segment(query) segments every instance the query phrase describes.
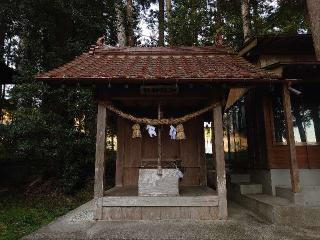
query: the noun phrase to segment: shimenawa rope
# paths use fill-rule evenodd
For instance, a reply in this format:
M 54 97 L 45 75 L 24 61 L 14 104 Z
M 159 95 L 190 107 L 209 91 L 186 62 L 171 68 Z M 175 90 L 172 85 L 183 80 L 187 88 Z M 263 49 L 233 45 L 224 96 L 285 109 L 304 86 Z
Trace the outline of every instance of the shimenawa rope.
M 182 123 L 183 123 L 197 117 L 206 112 L 212 109 L 215 105 L 216 104 L 213 104 L 209 106 L 195 112 L 186 115 L 182 117 L 166 119 L 167 118 L 160 119 L 140 118 L 124 112 L 111 105 L 106 105 L 106 108 L 110 111 L 125 119 L 129 120 L 133 122 L 141 124 L 154 125 L 176 125 Z

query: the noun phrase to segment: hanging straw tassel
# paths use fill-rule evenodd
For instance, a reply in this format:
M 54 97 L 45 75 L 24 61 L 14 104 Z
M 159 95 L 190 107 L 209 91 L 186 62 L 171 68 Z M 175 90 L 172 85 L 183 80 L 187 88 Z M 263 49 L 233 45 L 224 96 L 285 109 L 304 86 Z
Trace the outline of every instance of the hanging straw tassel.
M 180 125 L 177 125 L 176 130 L 177 132 L 176 139 L 181 140 L 186 139 L 186 137 L 184 132 L 184 128 L 182 124 L 178 124 Z
M 132 127 L 133 132 L 132 137 L 133 138 L 140 138 L 142 137 L 141 133 L 140 126 L 139 124 L 134 124 Z

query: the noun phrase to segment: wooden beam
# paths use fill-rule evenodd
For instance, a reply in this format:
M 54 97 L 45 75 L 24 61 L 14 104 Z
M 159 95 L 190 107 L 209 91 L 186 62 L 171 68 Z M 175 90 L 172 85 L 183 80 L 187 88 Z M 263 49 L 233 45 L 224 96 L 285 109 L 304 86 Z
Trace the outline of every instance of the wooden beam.
M 227 110 L 229 108 L 235 103 L 245 94 L 246 94 L 249 89 L 250 88 L 231 88 L 228 95 L 227 102 L 225 106 L 225 110 Z
M 217 189 L 219 201 L 219 219 L 226 219 L 228 215 L 227 206 L 226 180 L 225 165 L 224 153 L 223 142 L 223 133 L 222 112 L 222 108 L 221 103 L 216 105 L 213 109 L 213 121 L 212 125 L 213 129 L 214 140 L 212 145 L 213 151 L 215 154 L 216 177 L 217 181 Z
M 290 171 L 292 190 L 295 193 L 300 192 L 299 167 L 298 169 L 298 167 L 294 136 L 293 127 L 293 122 L 291 108 L 291 102 L 289 89 L 287 84 L 284 84 L 282 93 L 285 121 L 287 136 L 287 141 L 289 149 L 290 167 Z
M 257 46 L 258 42 L 257 38 L 255 38 L 255 39 L 247 43 L 247 45 L 241 49 L 238 53 L 239 56 L 244 56 L 246 54 L 252 49 Z
M 94 198 L 99 198 L 103 197 L 104 189 L 104 185 L 105 163 L 105 151 L 106 145 L 105 147 L 106 139 L 106 108 L 104 103 L 100 102 L 98 104 L 97 124 L 96 145 L 96 149 L 95 172 L 94 193 Z

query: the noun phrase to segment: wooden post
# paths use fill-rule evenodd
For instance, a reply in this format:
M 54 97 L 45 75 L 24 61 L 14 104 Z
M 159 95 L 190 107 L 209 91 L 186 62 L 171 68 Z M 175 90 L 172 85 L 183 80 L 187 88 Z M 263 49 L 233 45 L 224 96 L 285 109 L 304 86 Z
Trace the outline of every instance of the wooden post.
M 125 138 L 125 134 L 124 119 L 120 118 L 117 118 L 117 150 L 116 167 L 115 186 L 118 187 L 122 187 L 123 185 L 123 164 L 125 152 L 125 143 L 126 139 Z
M 284 84 L 282 93 L 285 121 L 287 136 L 287 141 L 289 149 L 290 167 L 290 171 L 292 190 L 295 193 L 300 192 L 299 167 L 298 169 L 298 166 L 296 152 L 294 135 L 293 128 L 293 122 L 291 108 L 291 102 L 289 90 L 287 84 Z
M 162 175 L 162 144 L 161 131 L 161 127 L 163 127 L 159 125 L 158 128 L 158 154 L 157 167 L 157 171 L 158 175 Z M 158 119 L 161 119 L 162 117 L 161 106 L 159 102 L 158 107 Z
M 103 197 L 104 193 L 104 185 L 105 163 L 105 152 L 106 134 L 105 136 L 106 130 L 106 107 L 104 103 L 100 102 L 98 104 L 97 124 L 96 145 L 96 149 L 95 172 L 94 193 L 94 197 L 95 199 Z
M 220 102 L 218 105 L 214 106 L 213 111 L 213 119 L 212 128 L 213 128 L 212 132 L 214 136 L 213 138 L 214 140 L 212 146 L 213 151 L 215 154 L 216 178 L 217 182 L 217 190 L 219 201 L 219 219 L 226 219 L 228 215 L 227 206 L 226 180 L 225 165 L 224 153 L 223 144 L 223 134 L 222 111 L 222 107 Z

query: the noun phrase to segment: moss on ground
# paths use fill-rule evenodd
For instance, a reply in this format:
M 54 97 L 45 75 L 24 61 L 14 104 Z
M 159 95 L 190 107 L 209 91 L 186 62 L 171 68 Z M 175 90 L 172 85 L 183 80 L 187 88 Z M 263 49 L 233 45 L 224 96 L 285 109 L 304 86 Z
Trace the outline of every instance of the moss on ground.
M 0 240 L 13 240 L 18 239 L 36 230 L 42 226 L 47 224 L 56 218 L 67 213 L 71 210 L 90 200 L 92 197 L 92 193 L 86 189 L 85 189 L 72 196 L 60 195 L 43 195 L 45 194 L 38 195 L 26 196 L 22 194 L 14 193 L 4 194 L 0 195 Z

